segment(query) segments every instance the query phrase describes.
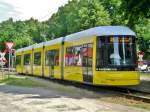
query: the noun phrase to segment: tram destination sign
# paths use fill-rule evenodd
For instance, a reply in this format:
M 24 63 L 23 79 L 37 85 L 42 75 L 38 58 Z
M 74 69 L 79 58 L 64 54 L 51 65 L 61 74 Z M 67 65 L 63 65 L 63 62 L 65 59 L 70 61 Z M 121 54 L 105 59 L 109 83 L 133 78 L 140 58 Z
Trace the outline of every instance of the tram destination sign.
M 129 37 L 118 37 L 118 41 L 119 43 L 126 42 L 124 43 L 129 43 L 130 41 Z M 110 37 L 110 40 L 108 40 L 112 43 L 116 41 L 115 40 L 114 38 L 116 37 Z

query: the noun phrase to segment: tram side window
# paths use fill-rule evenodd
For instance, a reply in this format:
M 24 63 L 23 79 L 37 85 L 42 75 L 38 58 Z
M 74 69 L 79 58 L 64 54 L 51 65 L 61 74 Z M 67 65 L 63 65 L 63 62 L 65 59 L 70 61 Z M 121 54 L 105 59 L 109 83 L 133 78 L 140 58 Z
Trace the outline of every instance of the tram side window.
M 92 63 L 93 53 L 93 44 L 91 43 L 87 44 L 84 44 L 82 50 L 82 58 L 83 56 L 82 61 L 82 66 L 85 67 L 92 67 Z
M 30 65 L 30 54 L 25 54 L 24 57 L 24 65 Z
M 45 65 L 47 66 L 51 65 L 55 66 L 59 66 L 59 50 L 57 49 L 55 50 L 51 50 L 46 52 L 46 59 L 45 63 L 46 61 Z
M 34 65 L 41 65 L 41 52 L 36 52 L 38 53 L 34 53 Z
M 19 56 L 16 56 L 16 65 L 21 65 L 21 55 L 17 55 Z
M 81 56 L 82 46 L 73 46 L 75 47 L 70 47 L 66 49 L 65 63 L 66 66 L 81 66 L 82 65 L 82 61 Z

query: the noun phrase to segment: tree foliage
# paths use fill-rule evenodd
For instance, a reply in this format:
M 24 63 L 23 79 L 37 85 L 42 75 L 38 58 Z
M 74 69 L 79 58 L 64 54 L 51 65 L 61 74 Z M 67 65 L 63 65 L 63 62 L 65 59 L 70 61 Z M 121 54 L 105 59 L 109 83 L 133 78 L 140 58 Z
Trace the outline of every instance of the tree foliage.
M 68 35 L 72 33 L 77 32 L 93 27 L 107 25 L 123 25 L 128 26 L 137 33 L 139 50 L 145 51 L 146 53 L 146 57 L 148 57 L 150 50 L 150 42 L 149 44 L 150 36 L 150 1 L 148 0 L 93 0 L 71 0 L 65 5 L 60 7 L 57 12 L 52 15 L 48 20 L 43 22 L 39 22 L 38 20 L 31 18 L 29 20 L 21 21 L 15 21 L 11 18 L 7 20 L 0 23 L 0 49 L 4 49 L 4 45 L 3 43 L 7 41 L 14 41 L 16 44 L 15 49 L 27 46 L 44 41 Z
M 47 22 L 50 27 L 49 28 L 49 36 L 52 38 L 56 38 L 58 37 L 67 35 L 75 32 L 84 30 L 92 27 L 105 25 L 109 25 L 111 24 L 111 20 L 108 13 L 104 8 L 100 2 L 96 0 L 71 0 L 73 1 L 68 1 L 70 2 L 63 7 L 60 7 L 57 13 L 52 15 L 52 16 Z
M 138 46 L 139 50 L 145 53 L 144 58 L 149 59 L 150 59 L 150 40 L 148 39 L 144 39 L 143 37 L 139 37 L 138 42 Z
M 3 49 L 5 48 L 4 43 L 4 42 L 8 41 L 12 41 L 15 42 L 15 48 L 19 48 L 31 45 L 34 43 L 38 43 L 47 40 L 45 39 L 46 37 L 46 31 L 45 33 L 47 26 L 47 25 L 43 23 L 39 22 L 37 22 L 39 21 L 32 18 L 28 20 L 24 21 L 13 21 L 13 19 L 11 18 L 6 21 L 2 22 L 0 25 L 0 42 L 2 45 L 0 46 L 2 50 Z
M 150 0 L 122 0 L 122 5 L 121 5 L 123 10 L 124 16 L 127 20 L 128 18 L 128 24 L 131 28 L 132 27 L 137 23 L 138 23 L 139 19 L 144 18 L 150 18 Z

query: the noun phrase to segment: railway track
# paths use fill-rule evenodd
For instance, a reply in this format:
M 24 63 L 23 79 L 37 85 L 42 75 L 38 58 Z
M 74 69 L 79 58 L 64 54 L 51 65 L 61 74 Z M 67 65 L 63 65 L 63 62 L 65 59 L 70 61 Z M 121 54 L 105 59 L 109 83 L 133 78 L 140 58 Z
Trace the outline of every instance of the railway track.
M 78 88 L 85 89 L 90 90 L 88 91 L 93 91 L 97 93 L 101 92 L 103 90 L 109 91 L 116 92 L 120 95 L 121 95 L 126 98 L 129 99 L 135 100 L 137 101 L 141 101 L 146 103 L 150 103 L 150 93 L 148 92 L 138 90 L 134 89 L 127 88 L 123 87 L 107 86 L 95 86 L 81 83 L 81 84 L 76 82 L 66 81 L 54 79 L 49 79 L 52 81 L 56 83 L 59 83 L 65 85 L 72 85 Z
M 91 90 L 95 90 L 93 91 L 98 92 L 100 88 L 101 89 L 107 90 L 111 91 L 116 92 L 124 97 L 128 99 L 136 100 L 137 101 L 141 101 L 146 103 L 150 103 L 150 93 L 148 92 L 146 92 L 138 90 L 126 88 L 118 87 L 109 87 L 105 86 L 107 87 L 103 86 L 97 87 L 93 86 L 95 87 L 91 87 Z M 95 89 L 92 89 L 93 88 Z
M 150 103 L 150 93 L 148 92 L 143 91 L 135 89 L 120 87 L 111 87 L 107 89 L 111 90 L 116 91 L 125 96 L 126 98 L 138 101 L 141 101 L 146 103 Z
M 72 85 L 79 88 L 84 89 L 86 89 L 90 91 L 95 91 L 93 92 L 99 93 L 103 90 L 109 91 L 116 92 L 120 95 L 128 99 L 131 99 L 137 101 L 141 101 L 146 103 L 150 103 L 150 93 L 148 92 L 146 92 L 138 90 L 128 88 L 122 87 L 102 86 L 95 86 L 86 84 L 82 84 L 81 82 L 81 84 L 76 82 L 66 81 L 54 79 L 50 79 L 51 81 L 62 84 L 67 85 Z
M 136 94 L 130 93 L 126 94 L 122 94 L 126 96 L 126 98 L 135 100 L 144 102 L 149 103 L 150 103 L 150 92 L 149 94 L 145 94 L 137 95 L 137 92 Z

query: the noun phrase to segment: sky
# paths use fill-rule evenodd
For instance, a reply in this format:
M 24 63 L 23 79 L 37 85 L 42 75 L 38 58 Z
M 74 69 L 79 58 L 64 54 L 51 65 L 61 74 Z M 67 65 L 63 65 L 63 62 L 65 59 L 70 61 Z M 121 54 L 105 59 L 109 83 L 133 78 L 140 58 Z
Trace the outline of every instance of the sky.
M 58 8 L 63 5 L 67 3 L 69 1 L 67 0 L 0 0 L 0 22 L 6 20 L 11 17 L 15 20 L 26 20 L 31 18 L 32 17 L 39 20 L 39 21 L 43 21 L 49 19 L 53 13 L 57 12 Z

